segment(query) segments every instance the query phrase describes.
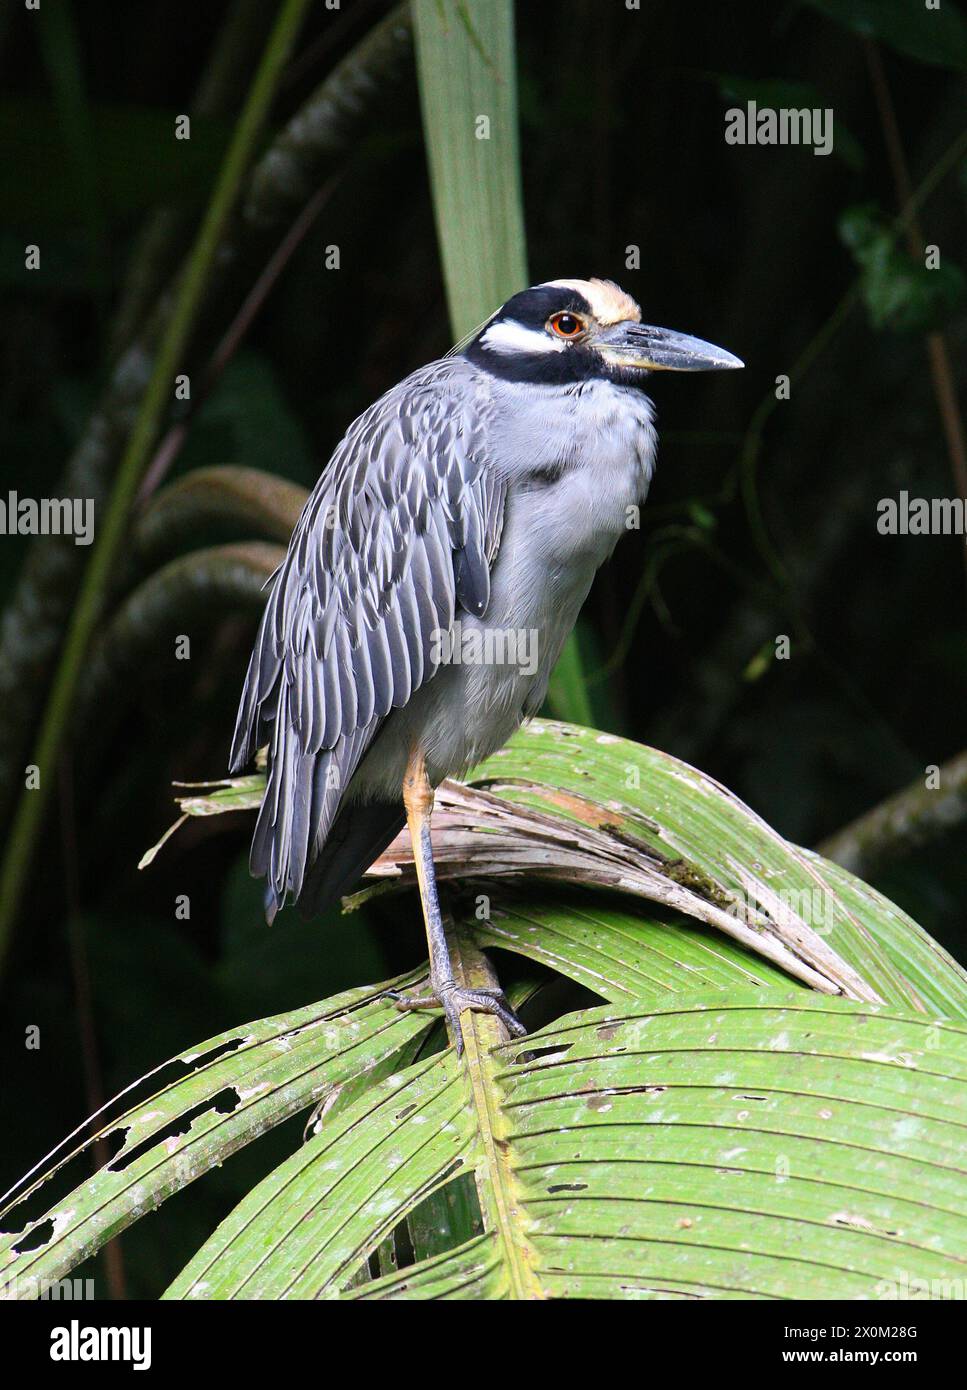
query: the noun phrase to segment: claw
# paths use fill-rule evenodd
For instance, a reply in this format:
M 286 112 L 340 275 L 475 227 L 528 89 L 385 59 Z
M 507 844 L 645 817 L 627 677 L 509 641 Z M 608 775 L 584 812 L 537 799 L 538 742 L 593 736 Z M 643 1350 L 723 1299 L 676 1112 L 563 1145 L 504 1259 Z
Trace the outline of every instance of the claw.
M 509 1006 L 502 991 L 498 989 L 462 987 L 451 981 L 446 981 L 437 986 L 431 985 L 430 992 L 411 996 L 388 991 L 397 1008 L 405 1011 L 436 1007 L 442 1009 L 449 1024 L 458 1056 L 463 1052 L 463 1039 L 458 1016 L 466 1009 L 493 1014 L 501 1021 L 511 1036 L 520 1037 L 526 1035 L 526 1030 Z

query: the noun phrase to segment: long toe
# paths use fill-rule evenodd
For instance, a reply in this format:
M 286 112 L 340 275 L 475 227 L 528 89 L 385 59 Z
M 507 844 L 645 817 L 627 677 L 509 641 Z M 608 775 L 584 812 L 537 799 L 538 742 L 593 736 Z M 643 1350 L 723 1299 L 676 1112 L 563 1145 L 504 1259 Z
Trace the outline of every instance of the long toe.
M 460 986 L 455 986 L 442 992 L 442 1003 L 456 1042 L 458 1052 L 462 1052 L 462 1034 L 459 1023 L 459 1016 L 465 1009 L 492 1014 L 498 1018 L 512 1036 L 518 1037 L 526 1035 L 526 1029 L 510 1008 L 502 992 L 498 990 L 468 988 Z
M 466 1010 L 488 1013 L 498 1017 L 512 1037 L 526 1036 L 526 1029 L 509 1006 L 500 989 L 469 988 L 447 983 L 438 990 L 422 991 L 418 993 L 387 991 L 384 997 L 389 998 L 398 1010 L 405 1011 L 441 1008 L 446 1016 L 459 1055 L 463 1050 L 463 1040 L 460 1025 L 460 1014 Z

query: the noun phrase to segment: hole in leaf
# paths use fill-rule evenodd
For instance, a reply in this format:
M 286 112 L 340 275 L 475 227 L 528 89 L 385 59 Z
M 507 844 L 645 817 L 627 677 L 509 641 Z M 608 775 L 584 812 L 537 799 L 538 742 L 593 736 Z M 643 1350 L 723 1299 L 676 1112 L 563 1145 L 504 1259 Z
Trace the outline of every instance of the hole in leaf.
M 186 1060 L 179 1057 L 164 1063 L 159 1069 L 136 1082 L 121 1098 L 127 1112 L 167 1088 L 207 1067 L 245 1044 L 247 1040 L 246 1036 L 240 1035 L 217 1045 Z
M 52 1206 L 62 1201 L 81 1181 L 90 1176 L 90 1149 L 95 1143 L 106 1147 L 106 1166 L 110 1167 L 125 1142 L 129 1126 L 120 1126 L 100 1139 L 77 1137 L 79 1151 L 55 1173 L 46 1178 L 40 1177 L 37 1189 L 28 1196 L 12 1205 L 0 1223 L 0 1233 L 9 1234 L 22 1229 Z M 136 1082 L 117 1099 L 128 1112 L 169 1086 L 197 1072 L 240 1047 L 248 1040 L 244 1034 L 217 1045 L 187 1060 L 180 1058 L 172 1059 L 148 1076 Z M 111 1122 L 103 1111 L 94 1121 L 98 1128 Z M 52 1163 L 58 1161 L 59 1151 L 55 1150 L 51 1158 Z M 112 1101 L 107 1109 L 115 1108 Z
M 229 1114 L 239 1105 L 240 1098 L 235 1087 L 227 1087 L 210 1100 L 200 1103 L 176 1118 L 168 1125 L 121 1155 L 107 1166 L 114 1172 L 122 1171 L 144 1154 L 168 1139 L 178 1137 L 187 1133 L 196 1119 L 212 1111 L 222 1114 Z
M 23 1229 L 54 1206 L 60 1204 L 79 1183 L 91 1176 L 90 1146 L 86 1146 L 50 1178 L 40 1180 L 37 1189 L 12 1205 L 0 1221 L 0 1231 L 5 1234 L 11 1234 Z M 129 1127 L 125 1126 L 113 1130 L 98 1142 L 97 1152 L 104 1155 L 104 1166 L 108 1166 L 123 1146 Z
M 37 1249 L 49 1242 L 54 1232 L 54 1224 L 52 1219 L 48 1218 L 13 1247 L 15 1253 L 20 1254 Z
M 428 1258 L 449 1252 L 484 1230 L 473 1174 L 465 1171 L 464 1159 L 458 1158 L 447 1169 L 444 1183 L 422 1200 L 382 1243 L 383 1258 L 381 1267 L 380 1248 L 373 1252 L 360 1270 L 356 1272 L 343 1288 L 349 1288 L 386 1275 L 391 1269 L 404 1270 Z M 401 1292 L 406 1285 L 396 1285 Z
M 564 1057 L 574 1044 L 556 1044 L 535 1048 L 526 1048 L 517 1054 L 516 1060 L 522 1063 L 530 1063 L 550 1057 Z

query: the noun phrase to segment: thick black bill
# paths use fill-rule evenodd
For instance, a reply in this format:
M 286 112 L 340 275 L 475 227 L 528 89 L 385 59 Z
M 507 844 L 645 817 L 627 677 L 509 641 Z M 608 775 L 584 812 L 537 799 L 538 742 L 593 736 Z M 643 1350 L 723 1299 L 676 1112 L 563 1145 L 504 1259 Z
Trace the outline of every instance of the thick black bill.
M 739 358 L 723 349 L 696 337 L 652 326 L 626 323 L 619 325 L 598 337 L 598 346 L 606 360 L 617 365 L 647 370 L 702 371 L 742 368 L 744 364 Z

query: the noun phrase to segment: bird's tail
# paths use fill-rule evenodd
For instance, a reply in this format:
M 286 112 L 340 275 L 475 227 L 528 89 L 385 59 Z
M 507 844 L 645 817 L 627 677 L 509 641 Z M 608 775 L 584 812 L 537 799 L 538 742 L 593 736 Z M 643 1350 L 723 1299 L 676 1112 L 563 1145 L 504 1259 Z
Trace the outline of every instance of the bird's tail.
M 325 845 L 306 875 L 299 903 L 300 913 L 307 919 L 320 913 L 353 888 L 372 863 L 389 845 L 405 824 L 405 813 L 399 801 L 380 801 L 368 803 L 350 803 L 341 807 L 330 829 Z
M 301 899 L 307 872 L 318 859 L 327 843 L 350 779 L 379 721 L 340 737 L 331 749 L 306 752 L 298 732 L 289 721 L 287 692 L 282 689 L 269 745 L 266 787 L 253 836 L 249 866 L 254 877 L 267 877 L 265 904 L 267 921 L 271 922 L 288 894 L 294 902 Z

